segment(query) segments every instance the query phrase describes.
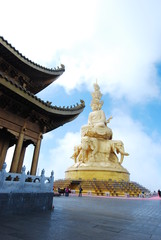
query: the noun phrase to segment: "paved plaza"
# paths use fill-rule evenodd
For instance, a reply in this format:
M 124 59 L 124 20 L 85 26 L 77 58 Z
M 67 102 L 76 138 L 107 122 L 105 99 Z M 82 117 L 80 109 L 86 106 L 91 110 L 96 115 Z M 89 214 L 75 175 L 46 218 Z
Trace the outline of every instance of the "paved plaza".
M 146 239 L 161 240 L 161 199 L 156 198 L 156 200 L 142 199 L 129 199 L 97 197 L 92 197 L 82 196 L 84 197 L 70 196 L 68 197 L 62 196 L 60 197 L 54 197 L 53 204 L 54 202 L 54 210 L 51 212 L 36 213 L 17 216 L 0 217 L 0 240 L 50 240 L 85 240 L 89 239 L 96 240 L 128 240 L 141 240 Z

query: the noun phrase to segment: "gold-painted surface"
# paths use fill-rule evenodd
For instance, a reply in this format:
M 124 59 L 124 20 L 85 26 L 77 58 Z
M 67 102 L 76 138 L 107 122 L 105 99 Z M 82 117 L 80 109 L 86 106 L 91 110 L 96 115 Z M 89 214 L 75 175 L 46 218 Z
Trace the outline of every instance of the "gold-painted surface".
M 79 170 L 73 169 L 69 170 L 69 168 L 65 173 L 65 179 L 69 179 L 80 180 L 78 179 L 87 180 L 94 180 L 92 179 L 101 180 L 108 180 L 110 179 L 114 181 L 114 180 L 119 181 L 123 180 L 127 182 L 129 181 L 129 172 L 125 171 L 116 171 L 101 169 L 100 170 L 98 169 L 78 169 Z
M 79 180 L 81 179 L 82 181 L 87 180 L 103 180 L 107 181 L 110 179 L 113 181 L 123 181 L 130 182 L 129 173 L 122 165 L 124 157 L 129 155 L 124 149 L 124 143 L 120 140 L 113 140 L 112 137 L 113 134 L 111 129 L 107 126 L 112 118 L 112 117 L 106 119 L 105 113 L 101 108 L 103 104 L 103 101 L 101 101 L 102 94 L 99 86 L 96 81 L 94 85 L 94 92 L 92 92 L 92 100 L 91 104 L 92 112 L 90 112 L 87 125 L 81 127 L 81 143 L 74 147 L 74 154 L 70 157 L 74 159 L 74 164 L 66 170 L 65 175 L 65 179 Z M 99 192 L 101 189 L 99 187 Z

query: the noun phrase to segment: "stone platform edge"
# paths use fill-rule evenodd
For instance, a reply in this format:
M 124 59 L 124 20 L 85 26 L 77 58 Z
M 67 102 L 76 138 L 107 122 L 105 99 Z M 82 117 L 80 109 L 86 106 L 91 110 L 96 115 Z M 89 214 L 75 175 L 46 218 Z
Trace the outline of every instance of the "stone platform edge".
M 43 193 L 38 193 L 32 192 L 30 193 L 0 193 L 0 215 L 16 214 L 20 214 L 33 212 L 37 212 L 49 210 L 52 210 L 53 206 L 53 197 L 54 193 L 53 192 Z

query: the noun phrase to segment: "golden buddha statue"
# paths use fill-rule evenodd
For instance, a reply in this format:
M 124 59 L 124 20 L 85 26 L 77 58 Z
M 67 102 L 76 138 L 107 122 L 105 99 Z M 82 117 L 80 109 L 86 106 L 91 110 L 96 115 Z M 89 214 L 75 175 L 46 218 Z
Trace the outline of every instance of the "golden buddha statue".
M 95 91 L 91 94 L 93 98 L 91 103 L 91 107 L 93 111 L 89 114 L 88 121 L 88 125 L 82 127 L 82 137 L 85 136 L 100 138 L 109 139 L 109 140 L 112 139 L 112 131 L 111 129 L 107 127 L 107 123 L 109 123 L 112 118 L 113 117 L 111 117 L 108 119 L 107 120 L 104 112 L 101 108 L 103 104 L 103 101 L 100 101 L 102 95 L 100 91 L 100 89 L 97 83 L 95 83 L 94 86 Z
M 121 165 L 125 156 L 130 155 L 124 151 L 124 145 L 122 141 L 118 140 L 112 140 L 112 131 L 107 125 L 113 117 L 106 119 L 105 112 L 101 109 L 104 101 L 101 101 L 102 93 L 101 95 L 99 84 L 98 86 L 97 81 L 94 85 L 94 92 L 92 92 L 92 99 L 91 104 L 92 112 L 89 113 L 88 124 L 81 127 L 81 144 L 74 147 L 74 152 L 71 158 L 73 158 L 75 162 L 73 166 L 69 168 L 66 172 L 66 178 L 71 178 L 75 179 L 82 178 L 88 179 L 92 177 L 99 179 L 104 179 L 109 178 L 117 180 L 120 179 L 129 180 L 129 174 L 127 170 Z M 120 158 L 118 158 L 118 154 L 120 154 Z

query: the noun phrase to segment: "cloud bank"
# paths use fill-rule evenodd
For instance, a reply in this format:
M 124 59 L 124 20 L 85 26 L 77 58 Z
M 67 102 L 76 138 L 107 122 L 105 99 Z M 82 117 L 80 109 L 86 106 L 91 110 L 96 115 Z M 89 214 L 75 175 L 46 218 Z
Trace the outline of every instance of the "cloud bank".
M 13 2 L 6 0 L 3 4 L 2 19 L 6 18 L 5 8 L 13 21 L 5 21 L 5 24 L 1 26 L 1 34 L 14 46 L 27 57 L 33 61 L 48 66 L 53 62 L 52 68 L 62 63 L 66 66 L 66 73 L 55 83 L 64 87 L 69 94 L 74 89 L 81 89 L 82 85 L 91 90 L 92 82 L 98 79 L 104 94 L 108 93 L 112 98 L 119 99 L 124 98 L 132 103 L 147 102 L 153 99 L 159 99 L 160 89 L 159 83 L 160 79 L 157 73 L 156 64 L 161 61 L 161 49 L 160 45 L 161 39 L 161 17 L 160 13 L 161 5 L 161 1 L 130 1 L 126 0 L 120 1 L 102 0 L 76 1 L 70 0 L 67 2 L 63 0 L 58 2 L 49 0 L 47 2 L 41 1 L 28 1 L 22 5 L 21 1 L 17 0 Z M 14 8 L 17 2 L 18 7 Z M 12 9 L 14 9 L 14 18 Z
M 133 120 L 130 116 L 125 114 L 119 110 L 115 109 L 113 112 L 114 117 L 109 127 L 111 127 L 113 131 L 113 138 L 122 140 L 124 143 L 125 149 L 130 155 L 124 158 L 123 166 L 130 172 L 130 180 L 137 182 L 144 186 L 148 188 L 152 191 L 160 189 L 161 175 L 160 173 L 161 171 L 160 161 L 161 157 L 161 148 L 160 150 L 161 138 L 159 137 L 157 138 L 153 137 L 153 133 L 150 135 L 146 134 L 144 127 L 139 121 Z
M 88 89 L 91 89 L 92 82 L 97 78 L 98 79 L 104 94 L 109 93 L 113 99 L 120 99 L 124 98 L 133 103 L 144 103 L 156 98 L 160 98 L 160 89 L 159 82 L 160 78 L 157 73 L 156 65 L 161 59 L 161 50 L 160 46 L 161 36 L 161 28 L 160 24 L 161 18 L 159 11 L 161 3 L 154 4 L 153 2 L 139 1 L 101 1 L 97 13 L 97 19 L 95 31 L 92 33 L 88 42 L 84 39 L 80 45 L 80 43 L 66 53 L 62 53 L 61 58 L 67 69 L 67 73 L 56 83 L 65 87 L 68 92 L 74 88 L 80 88 L 81 84 L 85 84 Z M 67 80 L 71 78 L 71 72 L 73 80 L 70 85 Z

